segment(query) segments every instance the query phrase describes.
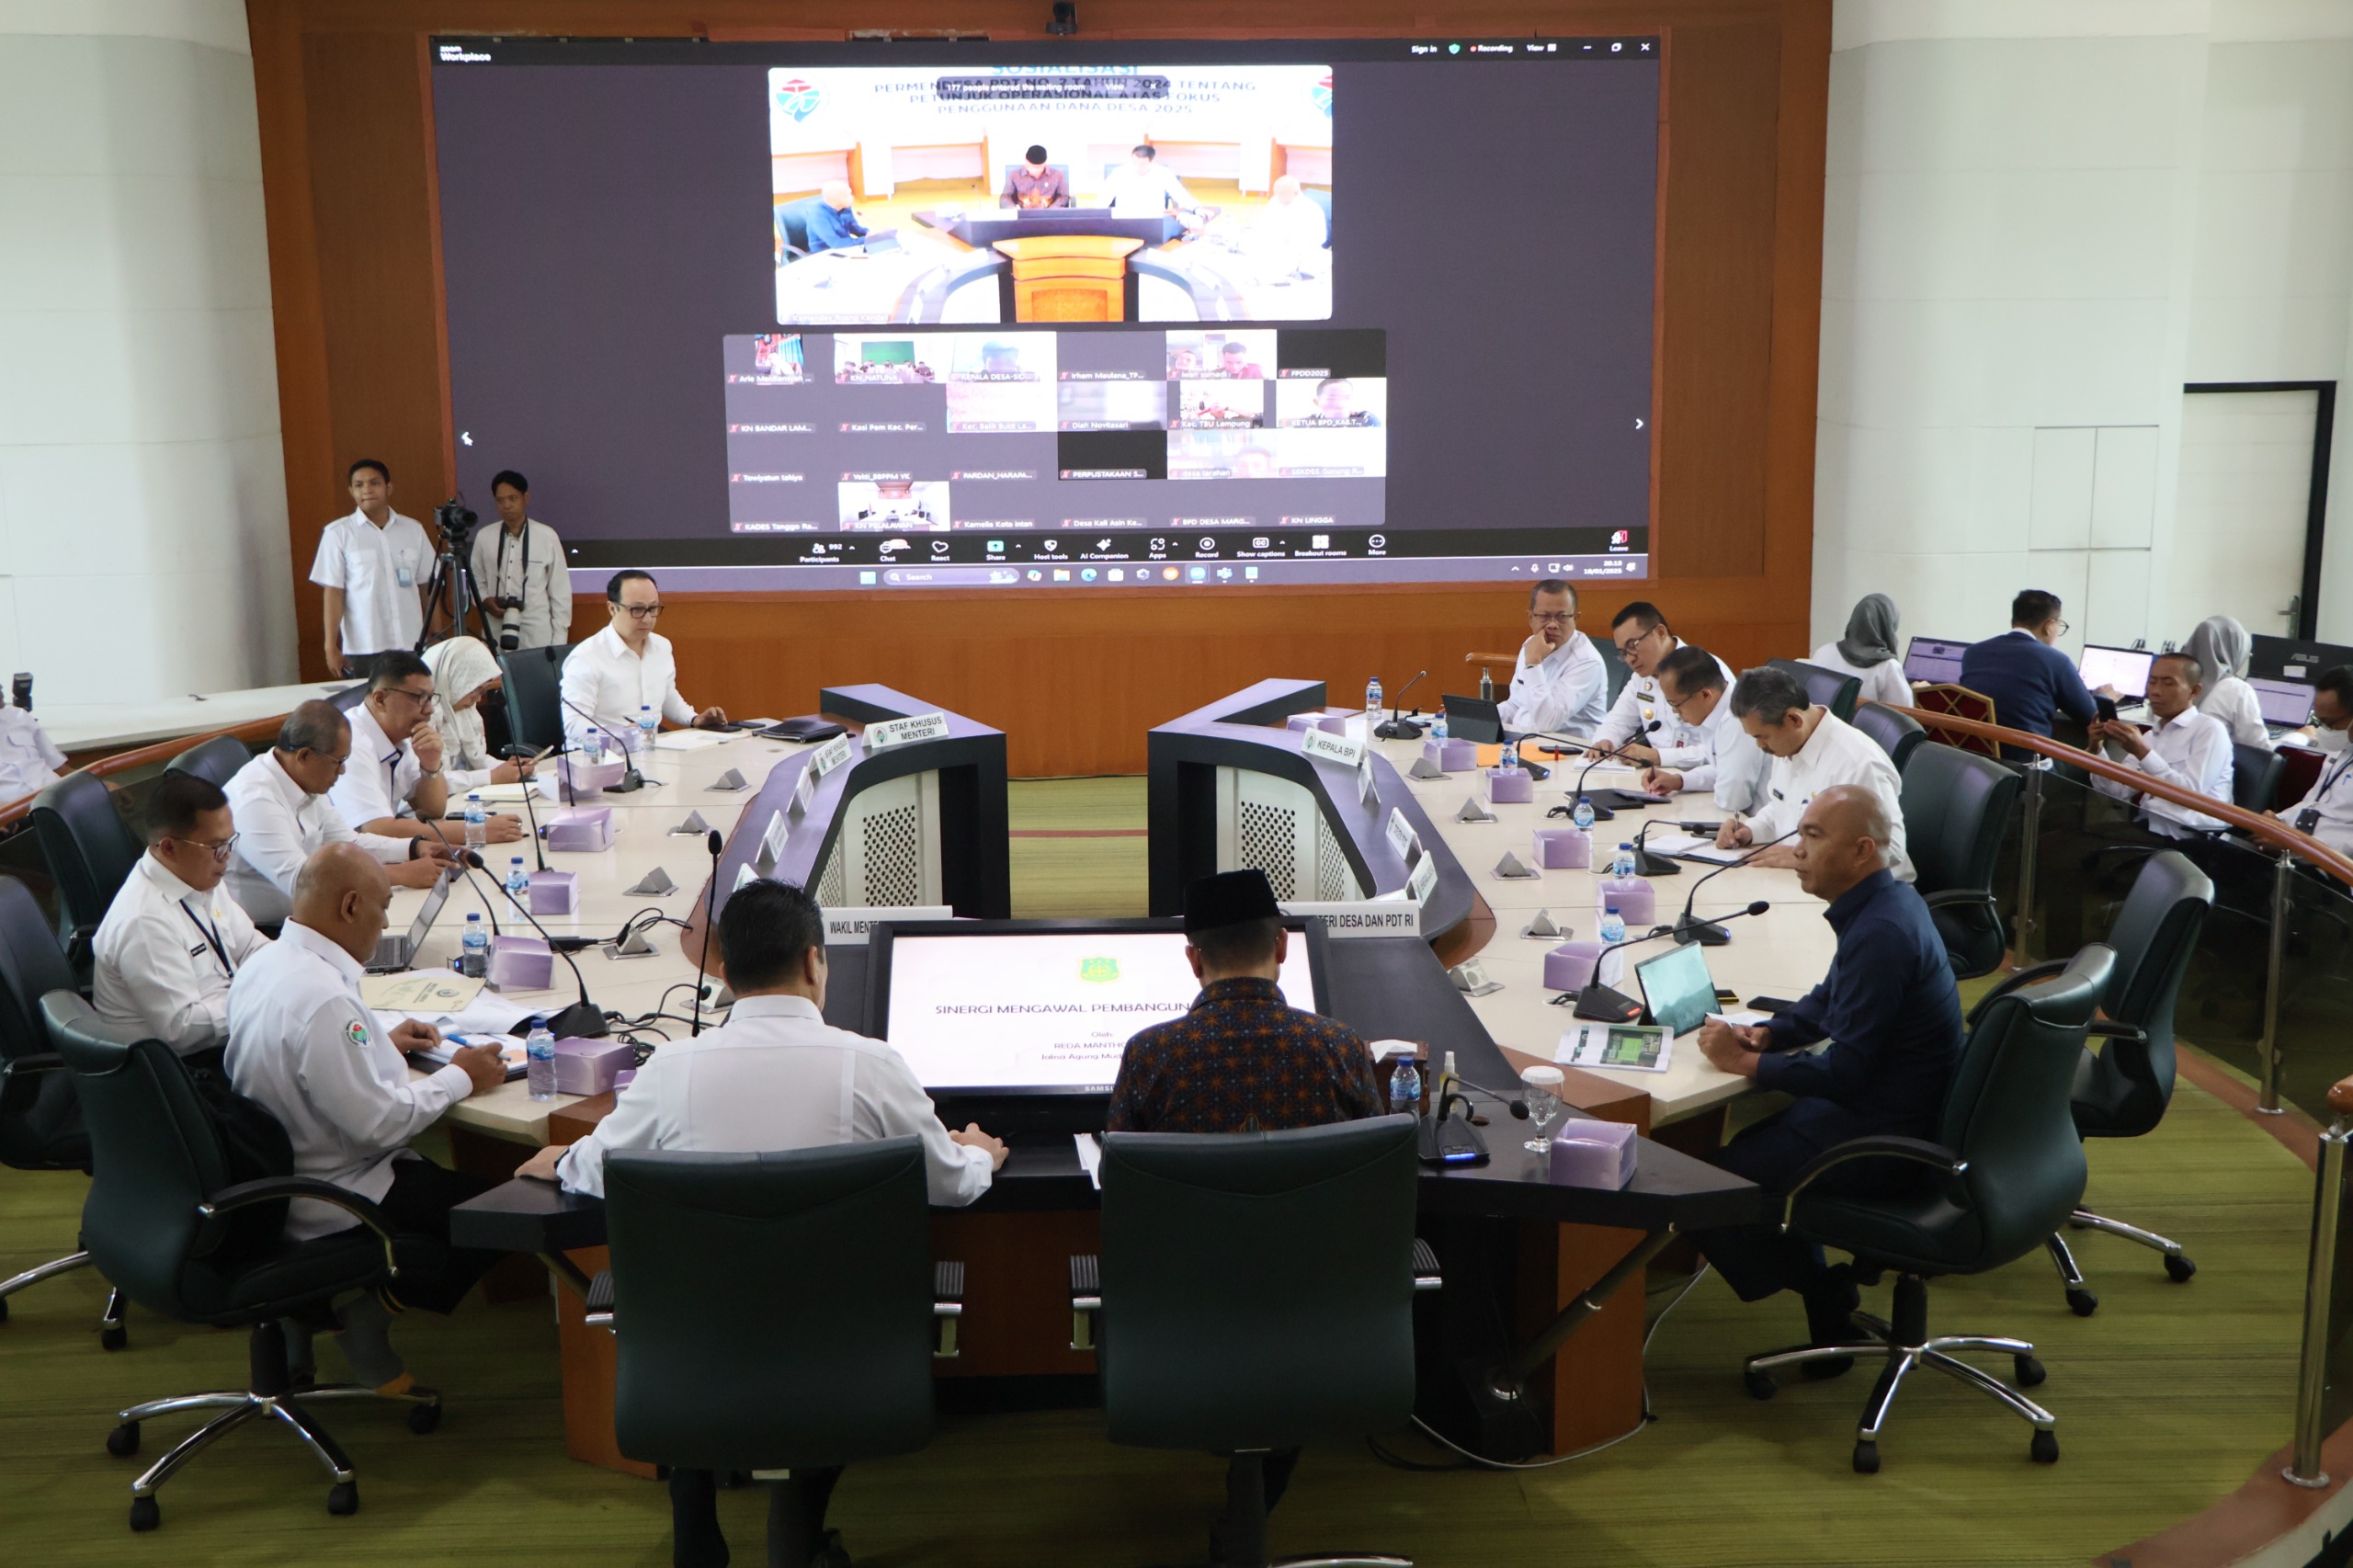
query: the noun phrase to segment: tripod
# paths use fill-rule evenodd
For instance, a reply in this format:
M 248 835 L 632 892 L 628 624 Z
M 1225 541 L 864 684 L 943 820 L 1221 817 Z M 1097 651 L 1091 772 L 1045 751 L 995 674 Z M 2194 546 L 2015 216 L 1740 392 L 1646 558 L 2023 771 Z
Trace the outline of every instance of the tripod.
M 435 510 L 442 544 L 426 587 L 426 619 L 414 651 L 419 653 L 435 640 L 432 623 L 447 595 L 449 621 L 445 636 L 469 635 L 467 622 L 470 614 L 479 622 L 484 642 L 494 649 L 498 645 L 486 614 L 481 609 L 483 596 L 469 560 L 476 515 L 455 501 Z

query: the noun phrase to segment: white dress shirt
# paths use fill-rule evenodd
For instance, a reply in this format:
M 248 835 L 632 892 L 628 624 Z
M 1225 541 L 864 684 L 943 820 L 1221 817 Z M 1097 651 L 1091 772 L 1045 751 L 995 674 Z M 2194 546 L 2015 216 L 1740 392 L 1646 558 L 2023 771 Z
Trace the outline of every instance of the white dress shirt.
M 2226 676 L 2206 687 L 2197 699 L 2196 708 L 2222 722 L 2232 743 L 2270 749 L 2274 744 L 2261 711 L 2260 701 L 2248 682 L 2236 676 Z
M 1321 208 L 1303 192 L 1288 203 L 1268 200 L 1251 222 L 1244 243 L 1261 259 L 1279 268 L 1308 270 L 1319 267 L 1324 257 L 1328 228 Z
M 1720 690 L 1715 707 L 1701 725 L 1711 754 L 1707 763 L 1680 772 L 1685 791 L 1711 790 L 1717 809 L 1736 815 L 1753 812 L 1765 801 L 1769 760 L 1733 712 L 1729 689 Z
M 1160 216 L 1171 209 L 1187 212 L 1198 210 L 1198 204 L 1176 175 L 1155 162 L 1147 165 L 1140 175 L 1131 164 L 1124 163 L 1107 178 L 1102 188 L 1101 200 L 1116 216 Z
M 2145 734 L 2151 749 L 2145 757 L 2135 758 L 2109 742 L 2111 759 L 2124 767 L 2225 802 L 2231 801 L 2234 770 L 2231 739 L 2221 720 L 2193 706 L 2171 721 L 2161 720 Z M 2222 831 L 2225 823 L 2164 799 L 2145 795 L 2140 798 L 2140 815 L 2151 830 L 2175 838 Z M 2115 799 L 2130 799 L 2136 792 L 2106 778 L 2094 778 L 2094 789 Z
M 328 843 L 355 843 L 382 863 L 396 864 L 411 857 L 413 840 L 354 832 L 327 795 L 311 796 L 285 772 L 273 748 L 253 757 L 225 787 L 238 835 L 224 885 L 252 920 L 265 925 L 287 918 L 297 875 L 311 855 Z M 350 765 L 363 765 L 356 753 Z
M 309 578 L 313 584 L 342 589 L 346 599 L 339 635 L 346 656 L 412 648 L 424 629 L 421 590 L 431 573 L 435 554 L 428 536 L 415 520 L 394 512 L 381 529 L 357 510 L 325 526 Z
M 795 994 L 745 995 L 734 1004 L 728 1024 L 698 1037 L 661 1045 L 594 1131 L 569 1147 L 558 1165 L 559 1180 L 570 1191 L 602 1196 L 605 1155 L 608 1151 L 656 1149 L 741 1153 L 775 1153 L 916 1135 L 923 1141 L 931 1203 L 943 1206 L 969 1205 L 990 1187 L 994 1165 L 988 1151 L 955 1144 L 904 1058 L 887 1043 L 825 1025 L 816 1004 Z
M 413 798 L 426 773 L 408 741 L 394 742 L 387 735 L 366 702 L 350 710 L 351 750 L 345 770 L 326 796 L 347 825 L 356 831 L 367 823 L 399 817 L 414 818 Z
M 141 857 L 111 903 L 95 937 L 95 1007 L 106 1021 L 161 1040 L 181 1055 L 224 1046 L 228 1038 L 228 996 L 237 969 L 269 944 L 222 884 L 199 893 L 150 853 Z
M 1602 720 L 1607 702 L 1607 671 L 1591 638 L 1572 631 L 1563 643 L 1533 667 L 1527 665 L 1523 650 L 1516 662 L 1509 695 L 1497 710 L 1504 724 L 1516 729 L 1588 735 Z
M 1635 739 L 1659 753 L 1660 766 L 1678 772 L 1705 765 L 1711 754 L 1701 729 L 1682 722 L 1666 701 L 1654 676 L 1632 675 L 1595 733 L 1595 740 L 1614 744 Z M 1716 661 L 1728 691 L 1735 677 L 1720 658 Z M 1644 733 L 1644 727 L 1654 720 L 1664 721 L 1655 733 Z M 1677 638 L 1676 648 L 1687 645 Z
M 1871 701 L 1906 707 L 1913 703 L 1914 694 L 1900 660 L 1890 660 L 1868 666 L 1859 666 L 1845 659 L 1835 639 L 1813 651 L 1807 662 L 1824 669 L 1857 676 L 1860 681 L 1859 701 Z
M 33 715 L 22 709 L 0 701 L 0 805 L 34 794 L 57 780 L 67 761 L 63 754 L 52 743 Z
M 2280 813 L 2293 826 L 2304 810 L 2310 809 L 2317 814 L 2314 825 L 2308 830 L 2311 835 L 2340 854 L 2353 856 L 2353 750 L 2324 755 L 2322 770 L 2304 798 Z
M 495 623 L 498 630 L 512 627 L 517 631 L 519 648 L 558 645 L 568 638 L 573 614 L 572 592 L 562 541 L 551 526 L 527 518 L 522 539 L 511 538 L 503 523 L 477 532 L 473 543 L 471 562 L 482 592 L 521 608 L 510 610 Z
M 381 1199 L 393 1182 L 392 1162 L 407 1153 L 407 1144 L 471 1091 L 471 1078 L 454 1063 L 415 1081 L 387 1029 L 360 1000 L 361 965 L 321 933 L 289 920 L 281 937 L 240 969 L 230 991 L 226 1067 L 235 1092 L 259 1102 L 283 1124 L 292 1143 L 294 1174 L 322 1179 L 374 1201 Z M 344 1210 L 313 1200 L 295 1199 L 289 1214 L 286 1237 L 299 1242 L 338 1232 L 358 1222 Z
M 1868 789 L 1878 800 L 1890 823 L 1892 842 L 1884 847 L 1887 868 L 1898 881 L 1913 881 L 1917 874 L 1908 858 L 1900 779 L 1886 752 L 1875 742 L 1825 710 L 1817 709 L 1820 718 L 1812 735 L 1793 757 L 1770 757 L 1764 804 L 1745 819 L 1755 844 L 1761 846 L 1793 831 L 1816 794 L 1836 786 L 1852 785 Z
M 656 716 L 681 726 L 692 723 L 697 712 L 676 691 L 675 661 L 670 642 L 657 633 L 649 633 L 642 656 L 632 652 L 610 626 L 575 646 L 563 664 L 560 688 L 568 745 L 584 745 L 595 728 L 581 716 L 585 710 L 627 746 L 635 747 L 640 706 L 651 707 Z

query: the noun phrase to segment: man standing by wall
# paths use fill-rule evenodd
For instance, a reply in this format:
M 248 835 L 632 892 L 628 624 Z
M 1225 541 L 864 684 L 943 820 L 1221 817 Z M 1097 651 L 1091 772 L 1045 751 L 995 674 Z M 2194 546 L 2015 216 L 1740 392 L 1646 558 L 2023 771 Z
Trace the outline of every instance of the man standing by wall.
M 574 610 L 563 541 L 551 527 L 529 517 L 529 482 L 519 472 L 501 471 L 491 483 L 500 526 L 477 532 L 472 546 L 472 565 L 495 648 L 511 649 L 550 646 L 566 642 Z
M 330 676 L 365 674 L 368 658 L 388 651 L 414 649 L 422 634 L 425 614 L 423 589 L 434 562 L 434 546 L 420 523 L 392 510 L 392 487 L 387 466 L 376 459 L 360 459 L 350 465 L 347 478 L 356 510 L 325 526 L 309 578 L 323 588 L 323 646 Z

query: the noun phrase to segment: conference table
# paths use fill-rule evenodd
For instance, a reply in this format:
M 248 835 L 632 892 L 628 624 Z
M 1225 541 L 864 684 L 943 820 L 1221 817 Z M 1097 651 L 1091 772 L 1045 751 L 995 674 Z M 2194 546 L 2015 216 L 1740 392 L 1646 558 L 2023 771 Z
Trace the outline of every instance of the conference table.
M 1480 1367 L 1465 1429 L 1500 1452 L 1561 1451 L 1628 1430 L 1641 1418 L 1642 1290 L 1620 1291 L 1675 1235 L 1759 1216 L 1758 1190 L 1680 1150 L 1643 1137 L 1631 1183 L 1617 1191 L 1557 1182 L 1522 1145 L 1526 1129 L 1486 1101 L 1488 1165 L 1425 1172 L 1419 1206 L 1450 1275 L 1438 1329 L 1450 1364 Z M 962 767 L 980 780 L 960 818 L 954 853 L 1003 864 L 1002 735 L 959 715 L 941 714 L 934 736 L 868 753 L 855 732 L 883 720 L 931 711 L 919 699 L 869 687 L 824 692 L 820 707 L 848 721 L 854 734 L 813 789 L 800 783 L 821 749 L 745 734 L 670 736 L 642 761 L 649 789 L 593 802 L 613 810 L 613 845 L 594 853 L 551 852 L 550 864 L 577 876 L 578 911 L 544 923 L 558 935 L 608 936 L 648 906 L 680 923 L 656 927 L 652 956 L 620 959 L 592 949 L 576 960 L 593 1001 L 675 1039 L 691 1028 L 702 903 L 711 866 L 702 837 L 675 834 L 691 811 L 723 836 L 717 887 L 759 873 L 818 886 L 830 907 L 870 903 L 834 881 L 857 806 L 892 776 Z M 1542 944 L 1518 934 L 1540 907 L 1582 936 L 1591 933 L 1597 879 L 1585 869 L 1505 881 L 1491 871 L 1506 848 L 1526 851 L 1547 807 L 1564 801 L 1565 774 L 1536 786 L 1533 803 L 1495 803 L 1492 823 L 1454 820 L 1465 797 L 1486 795 L 1480 774 L 1411 778 L 1421 742 L 1375 742 L 1360 775 L 1309 758 L 1309 778 L 1357 808 L 1328 822 L 1370 900 L 1414 905 L 1443 928 L 1327 942 L 1331 1011 L 1370 1040 L 1406 1040 L 1432 1062 L 1447 1051 L 1469 1083 L 1508 1095 L 1523 1065 L 1551 1059 L 1569 1015 L 1541 984 Z M 1094 1249 L 1098 1199 L 1067 1133 L 1016 1137 L 989 1194 L 969 1210 L 935 1213 L 935 1248 L 968 1267 L 961 1359 L 941 1366 L 945 1377 L 1086 1377 L 1093 1357 L 1069 1347 L 1062 1259 Z M 453 1240 L 540 1256 L 571 1287 L 555 1291 L 563 1346 L 569 1452 L 590 1461 L 636 1471 L 611 1448 L 609 1335 L 585 1325 L 578 1287 L 602 1264 L 602 1204 L 514 1178 L 458 1210 Z M 1763 896 L 1772 913 L 1732 925 L 1733 943 L 1708 955 L 1717 981 L 1743 993 L 1800 994 L 1828 964 L 1829 931 L 1789 872 L 1734 869 L 1699 890 L 1698 913 L 1722 916 Z M 486 1177 L 505 1176 L 530 1148 L 581 1136 L 612 1104 L 612 1096 L 532 1101 L 519 1080 L 460 1103 L 446 1118 L 458 1164 Z M 1687 1037 L 1664 1073 L 1571 1073 L 1570 1112 L 1654 1127 L 1700 1128 L 1749 1082 L 1709 1069 Z M 1274 770 L 1297 769 L 1305 742 L 1286 718 L 1325 719 L 1320 684 L 1279 683 L 1288 688 L 1210 739 Z M 868 1032 L 863 944 L 831 941 L 827 1021 Z M 467 911 L 505 894 L 460 885 L 424 949 L 420 968 L 447 963 Z M 1431 948 L 1472 946 L 1490 920 L 1494 930 L 1475 957 L 1500 989 L 1466 996 Z M 1441 876 L 1418 903 L 1402 896 L 1411 873 L 1392 837 L 1392 816 L 1407 822 Z M 1002 915 L 1002 904 L 972 896 L 991 879 L 965 867 L 958 915 Z M 577 998 L 561 961 L 555 988 L 506 1000 L 551 1012 Z M 658 864 L 678 886 L 659 899 L 625 892 Z M 1658 884 L 1662 916 L 1676 909 L 1697 868 Z M 877 917 L 938 918 L 932 907 L 870 910 Z M 395 927 L 422 894 L 402 892 L 392 911 Z M 780 811 L 790 832 L 767 854 Z M 733 772 L 744 789 L 713 788 Z

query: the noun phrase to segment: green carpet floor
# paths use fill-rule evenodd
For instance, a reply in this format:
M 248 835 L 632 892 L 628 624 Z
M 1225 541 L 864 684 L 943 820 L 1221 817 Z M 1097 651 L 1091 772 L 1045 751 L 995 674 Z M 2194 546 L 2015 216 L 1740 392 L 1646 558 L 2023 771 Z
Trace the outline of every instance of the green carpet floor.
M 1953 1382 L 1923 1374 L 1905 1386 L 1874 1478 L 1852 1474 L 1847 1455 L 1867 1376 L 1790 1387 L 1764 1404 L 1742 1392 L 1737 1358 L 1799 1335 L 1794 1304 L 1743 1307 L 1710 1276 L 1658 1327 L 1650 1356 L 1656 1423 L 1609 1451 L 1551 1469 L 1408 1475 L 1357 1449 L 1312 1450 L 1275 1521 L 1277 1552 L 1338 1547 L 1395 1551 L 1431 1564 L 2075 1564 L 2198 1512 L 2237 1486 L 2288 1434 L 2311 1177 L 2291 1155 L 2228 1108 L 2184 1084 L 2162 1131 L 2146 1140 L 2091 1145 L 2094 1206 L 2179 1237 L 2201 1265 L 2189 1285 L 2167 1284 L 2154 1255 L 2095 1235 L 2077 1245 L 2103 1307 L 2091 1320 L 2073 1318 L 2040 1255 L 1985 1278 L 1936 1286 L 1931 1323 L 1942 1331 L 2016 1334 L 2040 1345 L 2063 1452 L 2056 1467 L 2029 1462 L 2025 1425 Z M 449 1394 L 443 1429 L 419 1439 L 390 1410 L 334 1410 L 328 1419 L 359 1467 L 362 1510 L 352 1519 L 324 1514 L 325 1475 L 281 1430 L 250 1427 L 208 1453 L 163 1493 L 163 1529 L 135 1538 L 123 1522 L 134 1462 L 109 1458 L 102 1443 L 119 1404 L 241 1381 L 244 1337 L 131 1317 L 130 1349 L 103 1354 L 92 1332 L 103 1288 L 86 1272 L 20 1294 L 0 1335 L 0 1563 L 37 1568 L 100 1564 L 665 1564 L 670 1554 L 665 1492 L 563 1457 L 553 1325 L 545 1303 L 469 1304 L 452 1320 L 416 1318 L 400 1331 L 412 1367 Z M 926 1452 L 851 1471 L 833 1511 L 859 1563 L 877 1568 L 1143 1564 L 1200 1559 L 1222 1468 L 1208 1457 L 1112 1449 L 1093 1412 L 947 1417 Z M 1015 840 L 1017 908 L 1085 914 L 1141 909 L 1142 839 Z M 79 1177 L 0 1173 L 0 1275 L 69 1248 L 85 1185 Z M 1016 786 L 1016 828 L 1141 826 L 1140 781 Z M 721 1500 L 739 1564 L 760 1562 L 763 1500 L 751 1491 Z M 147 1427 L 148 1459 L 194 1424 L 165 1420 Z M 1397 1449 L 1436 1462 L 1443 1453 L 1401 1433 Z M 1075 887 L 1095 903 L 1043 903 Z

